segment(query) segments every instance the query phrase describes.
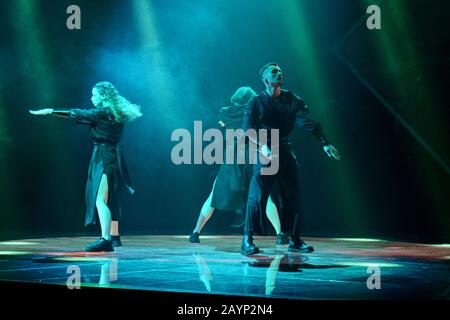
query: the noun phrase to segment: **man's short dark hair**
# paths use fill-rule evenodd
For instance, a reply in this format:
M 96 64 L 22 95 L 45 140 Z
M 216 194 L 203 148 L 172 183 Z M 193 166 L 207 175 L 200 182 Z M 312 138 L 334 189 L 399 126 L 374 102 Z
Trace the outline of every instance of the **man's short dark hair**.
M 271 63 L 268 63 L 261 68 L 260 70 L 260 74 L 262 77 L 266 69 L 270 67 L 271 66 L 278 66 L 278 64 L 274 62 L 269 62 Z

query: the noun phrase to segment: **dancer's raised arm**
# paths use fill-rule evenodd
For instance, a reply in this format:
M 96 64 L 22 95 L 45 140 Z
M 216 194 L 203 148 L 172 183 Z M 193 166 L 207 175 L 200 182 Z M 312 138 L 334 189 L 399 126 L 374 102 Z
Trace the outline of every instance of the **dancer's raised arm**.
M 67 118 L 77 123 L 82 124 L 93 124 L 98 121 L 99 117 L 100 117 L 103 111 L 104 114 L 107 110 L 103 108 L 97 109 L 98 108 L 88 109 L 62 109 L 44 108 L 46 109 L 33 110 L 29 110 L 30 113 L 34 115 L 51 115 L 60 117 Z
M 62 117 L 67 118 L 69 118 L 70 114 L 72 110 L 70 109 L 57 109 L 49 108 L 45 108 L 43 109 L 33 110 L 29 110 L 30 114 L 37 115 L 50 115 Z
M 52 114 L 54 109 L 50 108 L 45 108 L 43 109 L 33 110 L 29 110 L 30 113 L 34 115 L 50 115 Z

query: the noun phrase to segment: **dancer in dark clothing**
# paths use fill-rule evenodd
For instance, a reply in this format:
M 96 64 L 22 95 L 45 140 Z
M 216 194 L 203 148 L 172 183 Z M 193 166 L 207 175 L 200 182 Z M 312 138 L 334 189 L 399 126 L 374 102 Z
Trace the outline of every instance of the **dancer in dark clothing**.
M 34 111 L 30 110 L 31 115 L 52 115 L 67 118 L 79 124 L 89 125 L 94 145 L 89 167 L 86 188 L 86 210 L 85 225 L 96 224 L 99 219 L 101 230 L 101 238 L 86 247 L 86 251 L 114 251 L 110 235 L 111 221 L 118 221 L 121 215 L 119 192 L 124 186 L 132 195 L 134 191 L 131 185 L 128 173 L 119 144 L 124 128 L 125 122 L 134 120 L 142 115 L 139 106 L 131 103 L 119 94 L 115 87 L 110 82 L 99 82 L 93 87 L 91 100 L 95 108 L 91 109 L 42 109 Z
M 289 234 L 291 238 L 288 249 L 289 251 L 312 252 L 314 247 L 309 246 L 300 238 L 299 229 L 300 193 L 297 172 L 297 162 L 288 137 L 296 125 L 317 138 L 323 146 L 325 152 L 328 156 L 338 160 L 340 159 L 339 153 L 328 141 L 322 131 L 320 124 L 310 117 L 308 108 L 302 100 L 290 91 L 281 89 L 283 78 L 282 69 L 275 63 L 269 63 L 262 68 L 260 74 L 267 89 L 249 101 L 244 119 L 244 130 L 255 129 L 279 130 L 279 154 L 273 154 L 270 148 L 275 141 L 262 145 L 255 139 L 249 139 L 256 145 L 267 160 L 271 160 L 277 157 L 279 162 L 279 171 L 273 175 L 263 175 L 261 169 L 269 165 L 260 160 L 254 167 L 253 175 L 250 185 L 246 215 L 246 220 L 241 250 L 241 254 L 248 255 L 255 254 L 260 251 L 253 242 L 253 235 L 255 224 L 262 214 L 273 186 L 277 184 L 281 205 L 280 212 L 282 231 Z
M 222 164 L 213 185 L 212 191 L 203 205 L 194 230 L 189 239 L 190 243 L 200 243 L 199 235 L 201 231 L 206 223 L 211 217 L 215 209 L 230 211 L 235 211 L 239 217 L 239 212 L 245 212 L 247 202 L 249 186 L 253 171 L 251 164 L 239 164 L 235 160 L 233 164 Z M 249 87 L 239 87 L 231 98 L 232 105 L 220 108 L 220 118 L 219 125 L 224 128 L 229 129 L 241 129 L 245 112 L 247 102 L 257 94 Z M 281 233 L 280 222 L 276 205 L 272 201 L 269 196 L 267 203 L 266 213 L 276 232 L 277 236 L 276 244 L 287 244 L 288 240 L 287 236 Z M 235 149 L 235 154 L 237 153 L 236 146 L 236 140 L 232 140 L 225 143 Z

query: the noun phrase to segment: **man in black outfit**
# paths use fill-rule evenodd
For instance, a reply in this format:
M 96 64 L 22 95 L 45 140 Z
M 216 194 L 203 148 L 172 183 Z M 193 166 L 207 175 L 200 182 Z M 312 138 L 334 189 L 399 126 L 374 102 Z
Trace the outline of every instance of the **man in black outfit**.
M 260 168 L 268 167 L 267 161 L 258 161 L 254 166 L 254 171 L 250 186 L 246 212 L 244 235 L 241 250 L 242 255 L 250 255 L 258 253 L 259 249 L 253 244 L 253 234 L 256 220 L 261 218 L 272 188 L 276 183 L 280 199 L 282 232 L 290 233 L 289 251 L 304 252 L 310 252 L 314 251 L 313 247 L 309 246 L 300 238 L 299 231 L 300 192 L 297 174 L 297 162 L 288 137 L 296 125 L 311 135 L 313 135 L 322 143 L 325 153 L 336 160 L 340 159 L 339 153 L 328 141 L 322 131 L 320 124 L 309 117 L 309 110 L 303 101 L 290 91 L 281 89 L 283 78 L 282 69 L 275 63 L 268 63 L 260 71 L 261 77 L 267 89 L 249 101 L 244 119 L 243 127 L 245 131 L 249 129 L 265 129 L 269 131 L 277 128 L 279 136 L 279 142 L 273 141 L 263 145 L 250 136 L 251 141 L 257 144 L 258 151 L 269 161 L 278 156 L 279 170 L 275 175 L 264 175 Z M 278 154 L 273 154 L 270 145 L 274 150 L 279 149 Z M 279 143 L 279 148 L 274 148 L 273 143 Z

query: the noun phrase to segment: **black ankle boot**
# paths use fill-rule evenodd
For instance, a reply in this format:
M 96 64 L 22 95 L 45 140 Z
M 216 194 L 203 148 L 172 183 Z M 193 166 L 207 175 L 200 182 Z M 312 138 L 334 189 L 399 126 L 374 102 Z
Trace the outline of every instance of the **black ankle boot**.
M 104 251 L 108 252 L 112 252 L 114 251 L 111 240 L 107 240 L 102 237 L 100 239 L 86 246 L 85 251 L 88 252 L 100 252 Z
M 251 234 L 244 234 L 243 240 L 242 241 L 241 252 L 242 254 L 247 256 L 259 253 L 259 251 L 258 247 L 255 246 L 253 242 L 253 238 Z
M 192 243 L 200 243 L 199 237 L 199 233 L 197 232 L 195 232 L 191 234 L 189 238 L 189 242 Z
M 274 242 L 278 245 L 282 245 L 290 243 L 289 242 L 289 236 L 285 233 L 278 233 L 277 236 L 276 242 Z
M 120 235 L 113 235 L 112 237 L 111 235 L 112 246 L 115 247 L 121 247 L 123 245 L 121 241 Z
M 313 247 L 306 244 L 302 239 L 297 236 L 291 236 L 291 239 L 289 243 L 288 250 L 288 251 L 293 252 L 299 252 L 306 253 L 310 253 L 314 251 L 314 249 Z

